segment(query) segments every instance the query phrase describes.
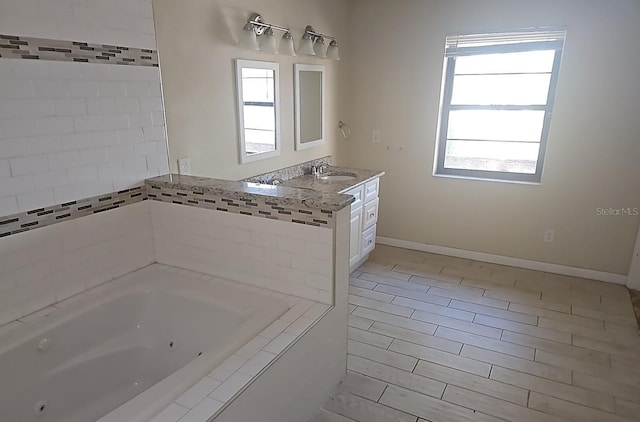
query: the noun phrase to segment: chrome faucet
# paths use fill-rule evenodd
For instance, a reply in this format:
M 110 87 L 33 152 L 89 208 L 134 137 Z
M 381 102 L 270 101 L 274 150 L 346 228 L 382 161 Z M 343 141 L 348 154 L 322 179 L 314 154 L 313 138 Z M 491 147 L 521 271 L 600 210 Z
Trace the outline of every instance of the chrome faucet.
M 328 165 L 325 163 L 321 163 L 318 165 L 312 165 L 311 168 L 311 174 L 315 176 L 318 176 L 323 173 L 327 171 Z

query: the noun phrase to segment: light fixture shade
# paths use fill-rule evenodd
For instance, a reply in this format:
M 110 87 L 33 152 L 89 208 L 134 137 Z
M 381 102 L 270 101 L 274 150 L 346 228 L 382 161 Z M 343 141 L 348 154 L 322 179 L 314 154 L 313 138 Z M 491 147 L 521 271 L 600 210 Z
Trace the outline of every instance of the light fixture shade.
M 320 37 L 318 38 L 317 38 L 313 46 L 314 51 L 316 55 L 317 56 L 321 58 L 327 58 L 326 51 L 326 44 L 324 38 Z
M 244 27 L 241 36 L 240 44 L 245 48 L 253 50 L 260 50 L 257 40 L 256 34 L 253 28 L 253 24 L 247 23 Z
M 273 32 L 272 28 L 267 28 L 263 34 L 260 38 L 260 50 L 267 53 L 276 54 L 278 53 L 276 42 L 276 39 Z
M 309 35 L 305 34 L 302 39 L 297 52 L 301 54 L 315 56 L 314 45 L 312 38 Z
M 289 31 L 288 31 L 283 34 L 280 44 L 280 48 L 279 53 L 290 56 L 296 56 L 296 54 L 293 37 Z
M 338 61 L 340 60 L 338 44 L 336 40 L 332 40 L 329 45 L 328 49 L 327 50 L 327 56 L 329 59 Z

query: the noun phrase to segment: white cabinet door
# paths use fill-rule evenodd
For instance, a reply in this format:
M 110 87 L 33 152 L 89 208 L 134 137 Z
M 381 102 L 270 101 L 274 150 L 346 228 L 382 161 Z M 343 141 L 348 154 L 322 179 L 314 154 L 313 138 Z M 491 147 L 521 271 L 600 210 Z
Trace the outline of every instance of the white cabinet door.
M 361 243 L 362 225 L 363 209 L 361 206 L 352 210 L 351 214 L 350 233 L 350 261 L 349 259 L 350 267 L 357 263 L 360 259 L 361 255 Z

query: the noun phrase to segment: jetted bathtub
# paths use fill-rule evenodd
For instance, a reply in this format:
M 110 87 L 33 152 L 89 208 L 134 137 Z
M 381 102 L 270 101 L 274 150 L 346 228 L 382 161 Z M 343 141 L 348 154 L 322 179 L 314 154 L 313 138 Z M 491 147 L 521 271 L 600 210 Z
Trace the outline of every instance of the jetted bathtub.
M 0 420 L 10 422 L 124 422 L 147 421 L 255 335 L 289 309 L 284 301 L 223 285 L 219 281 L 205 280 L 158 265 L 153 265 L 87 292 L 49 317 L 37 320 L 0 337 Z

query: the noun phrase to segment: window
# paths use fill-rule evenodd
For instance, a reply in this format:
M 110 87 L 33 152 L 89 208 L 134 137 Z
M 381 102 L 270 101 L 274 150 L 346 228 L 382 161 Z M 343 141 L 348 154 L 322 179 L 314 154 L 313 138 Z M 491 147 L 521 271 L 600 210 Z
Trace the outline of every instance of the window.
M 547 137 L 549 131 L 555 88 L 557 83 L 565 31 L 550 31 L 546 30 L 493 34 L 463 35 L 446 37 L 444 81 L 435 169 L 435 174 L 461 177 L 526 182 L 540 182 L 541 178 Z

